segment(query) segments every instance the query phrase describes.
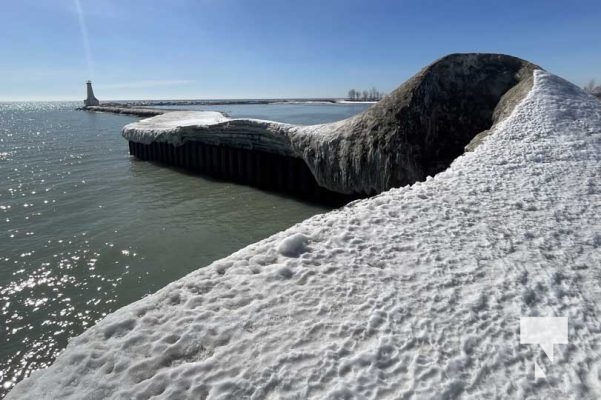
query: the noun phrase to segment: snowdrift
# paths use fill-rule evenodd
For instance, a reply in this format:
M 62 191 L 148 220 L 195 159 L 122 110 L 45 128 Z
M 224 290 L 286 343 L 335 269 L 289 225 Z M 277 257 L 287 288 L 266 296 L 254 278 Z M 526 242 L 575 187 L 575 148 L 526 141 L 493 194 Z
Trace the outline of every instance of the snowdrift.
M 528 62 L 508 55 L 492 54 L 451 54 L 426 67 L 382 100 L 363 113 L 345 120 L 333 123 L 308 126 L 298 126 L 269 121 L 224 118 L 219 112 L 183 112 L 167 114 L 124 126 L 123 135 L 128 141 L 138 143 L 167 142 L 176 146 L 193 141 L 211 145 L 262 151 L 302 159 L 306 163 L 319 186 L 337 193 L 364 196 L 423 180 L 447 168 L 451 161 L 464 152 L 464 148 L 476 136 L 487 130 L 507 116 L 531 86 L 532 71 L 538 67 Z
M 495 125 L 477 148 L 457 158 L 448 169 L 425 181 L 396 189 L 307 220 L 188 275 L 157 292 L 110 315 L 71 342 L 54 364 L 16 385 L 7 399 L 277 399 L 534 398 L 557 399 L 597 399 L 601 397 L 601 186 L 601 103 L 575 86 L 545 71 L 533 71 L 533 85 L 507 118 Z M 546 362 L 539 347 L 519 343 L 520 316 L 563 316 L 569 318 L 569 344 L 555 346 L 554 363 Z M 545 369 L 548 379 L 534 381 L 534 359 Z

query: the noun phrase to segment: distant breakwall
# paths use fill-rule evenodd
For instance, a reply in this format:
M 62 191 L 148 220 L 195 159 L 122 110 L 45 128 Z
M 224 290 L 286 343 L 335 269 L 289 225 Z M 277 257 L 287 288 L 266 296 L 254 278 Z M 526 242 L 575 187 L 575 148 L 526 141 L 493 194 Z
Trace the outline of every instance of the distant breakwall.
M 104 112 L 118 114 L 131 115 L 143 117 L 151 117 L 161 115 L 171 110 L 150 109 L 142 108 L 137 108 L 121 106 L 85 106 L 77 109 L 79 110 L 97 112 Z
M 155 162 L 184 169 L 191 172 L 263 189 L 287 194 L 300 199 L 336 206 L 342 205 L 359 197 L 331 191 L 318 185 L 313 175 L 303 159 L 257 150 L 251 150 L 222 146 L 211 145 L 200 142 L 190 142 L 177 146 L 164 142 L 154 142 L 147 144 L 129 141 L 129 153 L 140 160 Z
M 203 105 L 207 106 L 222 105 L 256 105 L 279 104 L 310 103 L 328 103 L 335 104 L 340 101 L 340 99 L 334 98 L 282 98 L 278 99 L 222 99 L 202 100 L 198 99 L 186 100 L 132 100 L 123 102 L 123 104 L 131 107 L 158 106 L 194 106 Z

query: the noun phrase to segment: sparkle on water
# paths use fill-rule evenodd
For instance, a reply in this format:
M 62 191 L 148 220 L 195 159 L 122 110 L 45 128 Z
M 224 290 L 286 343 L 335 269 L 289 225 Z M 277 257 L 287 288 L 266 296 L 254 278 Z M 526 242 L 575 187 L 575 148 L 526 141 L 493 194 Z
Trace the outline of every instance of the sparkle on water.
M 154 291 L 191 271 L 326 209 L 248 187 L 203 178 L 130 158 L 127 153 L 127 145 L 120 135 L 120 127 L 136 119 L 128 116 L 75 111 L 76 103 L 0 103 L 0 398 L 16 383 L 37 369 L 47 366 L 67 344 L 68 339 L 79 334 L 107 314 Z M 366 109 L 366 105 L 298 105 L 228 106 L 233 117 L 269 118 L 294 123 L 319 123 L 340 119 Z

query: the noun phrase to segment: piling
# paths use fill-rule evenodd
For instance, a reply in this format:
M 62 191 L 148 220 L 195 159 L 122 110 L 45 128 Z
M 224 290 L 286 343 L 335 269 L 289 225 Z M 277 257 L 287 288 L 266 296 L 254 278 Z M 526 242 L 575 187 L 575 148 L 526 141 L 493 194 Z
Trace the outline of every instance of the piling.
M 364 196 L 358 195 L 347 195 L 334 192 L 319 186 L 305 162 L 299 158 L 261 151 L 211 145 L 199 142 L 190 142 L 177 146 L 163 142 L 154 142 L 148 145 L 129 141 L 129 153 L 142 161 L 151 161 L 184 169 L 196 173 L 216 178 L 256 187 L 261 189 L 283 193 L 306 200 L 337 206 L 345 204 L 350 201 Z

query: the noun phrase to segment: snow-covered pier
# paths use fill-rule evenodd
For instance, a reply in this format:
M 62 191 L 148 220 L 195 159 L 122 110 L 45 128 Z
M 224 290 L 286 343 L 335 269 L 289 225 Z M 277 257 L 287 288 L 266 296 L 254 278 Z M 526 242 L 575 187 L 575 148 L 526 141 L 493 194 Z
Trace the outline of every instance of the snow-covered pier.
M 466 147 L 473 149 L 486 136 L 486 132 L 506 117 L 531 86 L 535 65 L 512 56 L 493 54 L 454 54 L 443 58 L 426 67 L 382 100 L 361 114 L 338 122 L 308 126 L 293 125 L 270 121 L 247 119 L 230 119 L 217 112 L 172 112 L 125 126 L 122 134 L 130 142 L 130 153 L 143 160 L 156 161 L 259 187 L 291 193 L 317 200 L 335 198 L 348 199 L 369 196 L 389 189 L 424 180 L 447 168 L 453 160 L 464 152 Z

